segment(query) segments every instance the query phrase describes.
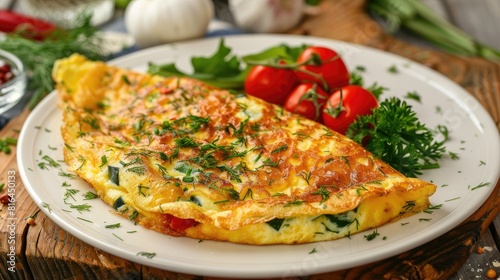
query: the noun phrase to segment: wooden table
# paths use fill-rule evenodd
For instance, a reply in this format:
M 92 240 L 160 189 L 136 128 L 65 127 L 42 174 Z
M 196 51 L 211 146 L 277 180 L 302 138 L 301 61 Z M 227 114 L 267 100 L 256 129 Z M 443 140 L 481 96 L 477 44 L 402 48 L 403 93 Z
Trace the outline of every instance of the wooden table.
M 14 230 L 16 241 L 15 251 L 16 261 L 16 272 L 12 273 L 7 270 L 9 255 L 8 237 L 10 233 L 8 212 L 5 206 L 0 210 L 0 279 L 168 279 L 216 279 L 211 277 L 193 276 L 164 271 L 134 263 L 112 255 L 83 243 L 60 228 L 41 212 L 36 218 L 36 225 L 28 225 L 23 219 L 36 213 L 38 209 L 25 190 L 20 178 L 16 161 L 16 151 L 8 155 L 0 153 L 0 183 L 8 184 L 9 179 L 15 183 L 17 204 L 16 209 L 17 224 Z M 440 237 L 413 250 L 385 260 L 354 268 L 321 275 L 311 275 L 308 279 L 473 279 L 485 278 L 486 271 L 492 267 L 500 276 L 499 230 L 500 226 L 500 183 L 484 205 L 462 224 Z M 461 85 L 479 100 L 492 116 L 500 130 L 500 64 L 474 58 L 461 58 L 434 50 L 421 41 L 403 33 L 392 36 L 387 35 L 363 10 L 364 0 L 325 0 L 318 16 L 307 18 L 296 28 L 289 32 L 295 34 L 305 34 L 348 41 L 386 50 L 407 57 L 443 73 Z M 427 4 L 481 40 L 499 48 L 500 4 L 499 0 L 424 0 Z M 29 113 L 25 111 L 0 131 L 0 139 L 9 136 L 16 137 Z M 475 251 L 478 246 L 485 249 L 481 255 Z M 8 178 L 14 173 L 14 178 Z

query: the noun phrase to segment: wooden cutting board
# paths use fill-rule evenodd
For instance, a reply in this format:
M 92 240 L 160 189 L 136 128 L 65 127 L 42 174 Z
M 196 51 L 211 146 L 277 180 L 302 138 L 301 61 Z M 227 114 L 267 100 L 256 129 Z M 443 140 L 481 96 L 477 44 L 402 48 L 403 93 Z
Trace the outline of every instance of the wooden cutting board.
M 211 277 L 204 277 L 174 273 L 137 264 L 112 255 L 88 245 L 67 233 L 40 212 L 25 190 L 20 178 L 16 161 L 16 151 L 9 154 L 0 154 L 0 182 L 7 183 L 9 175 L 13 174 L 17 201 L 16 208 L 17 225 L 13 232 L 9 229 L 9 213 L 4 207 L 0 214 L 0 228 L 2 239 L 0 243 L 0 274 L 13 279 L 129 279 L 218 279 Z M 366 13 L 363 0 L 327 0 L 322 3 L 319 15 L 307 17 L 290 33 L 328 38 L 361 44 L 384 50 L 403 56 L 430 67 L 447 76 L 462 86 L 480 101 L 493 118 L 500 130 L 500 64 L 476 58 L 461 58 L 438 51 L 425 49 L 411 45 L 387 35 Z M 413 250 L 385 260 L 350 269 L 318 275 L 312 275 L 308 279 L 446 279 L 452 275 L 460 268 L 476 246 L 477 242 L 500 211 L 500 183 L 482 207 L 456 228 L 436 239 Z M 25 112 L 9 123 L 0 133 L 0 139 L 9 136 L 16 137 L 29 113 Z M 15 234 L 16 273 L 8 273 L 6 264 L 9 259 L 10 246 L 3 240 L 11 234 Z M 36 214 L 36 225 L 28 225 L 23 219 Z

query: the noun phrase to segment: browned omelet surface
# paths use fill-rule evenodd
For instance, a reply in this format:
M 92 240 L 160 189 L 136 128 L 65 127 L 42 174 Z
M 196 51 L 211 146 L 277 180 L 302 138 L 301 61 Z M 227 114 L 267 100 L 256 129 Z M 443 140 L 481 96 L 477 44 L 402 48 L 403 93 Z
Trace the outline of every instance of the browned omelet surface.
M 91 62 L 78 54 L 56 62 L 53 74 L 63 113 L 62 135 L 65 143 L 64 156 L 69 168 L 90 184 L 101 198 L 117 212 L 146 227 L 169 235 L 252 244 L 283 244 L 302 243 L 336 239 L 390 222 L 426 209 L 437 186 L 418 179 L 405 177 L 348 138 L 329 130 L 321 124 L 300 117 L 259 99 L 214 88 L 196 80 L 185 78 L 162 78 L 106 65 L 102 62 Z

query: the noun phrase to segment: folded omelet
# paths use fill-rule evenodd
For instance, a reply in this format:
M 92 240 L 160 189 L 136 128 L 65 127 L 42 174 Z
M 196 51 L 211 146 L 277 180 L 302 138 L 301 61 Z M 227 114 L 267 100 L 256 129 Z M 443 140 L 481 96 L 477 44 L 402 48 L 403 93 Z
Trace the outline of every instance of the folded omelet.
M 131 71 L 88 60 L 81 55 L 74 55 L 56 62 L 52 75 L 60 98 L 59 105 L 63 113 L 62 136 L 65 144 L 64 157 L 69 169 L 88 182 L 100 197 L 118 213 L 147 228 L 170 235 L 248 244 L 293 244 L 337 239 L 385 224 L 426 209 L 429 205 L 429 198 L 435 191 L 436 185 L 414 178 L 407 178 L 348 138 L 330 130 L 320 124 L 288 112 L 280 107 L 250 96 L 209 86 L 199 81 L 182 77 L 165 78 Z

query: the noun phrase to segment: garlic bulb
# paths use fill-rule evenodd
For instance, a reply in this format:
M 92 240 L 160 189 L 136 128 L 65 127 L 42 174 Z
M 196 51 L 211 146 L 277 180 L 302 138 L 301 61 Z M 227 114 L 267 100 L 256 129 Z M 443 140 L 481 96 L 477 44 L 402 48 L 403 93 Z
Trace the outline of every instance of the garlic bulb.
M 138 47 L 147 47 L 169 42 L 194 38 L 204 36 L 208 26 L 214 15 L 214 9 L 212 0 L 133 0 L 127 7 L 125 13 L 125 24 L 128 31 L 134 38 Z
M 242 28 L 249 31 L 262 33 L 275 32 L 281 32 L 286 31 L 295 26 L 300 20 L 302 18 L 305 6 L 304 0 L 229 0 L 229 8 L 237 25 Z

